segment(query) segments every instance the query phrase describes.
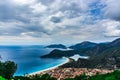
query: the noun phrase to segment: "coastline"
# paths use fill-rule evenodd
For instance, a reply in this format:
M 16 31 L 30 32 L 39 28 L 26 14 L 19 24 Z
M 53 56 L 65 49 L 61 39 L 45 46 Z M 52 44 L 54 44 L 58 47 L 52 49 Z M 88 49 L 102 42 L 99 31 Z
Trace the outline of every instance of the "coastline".
M 58 67 L 67 63 L 70 61 L 69 58 L 65 57 L 67 59 L 62 63 L 57 65 L 46 69 L 35 72 L 28 74 L 29 75 L 34 75 L 43 73 L 50 70 L 58 68 Z

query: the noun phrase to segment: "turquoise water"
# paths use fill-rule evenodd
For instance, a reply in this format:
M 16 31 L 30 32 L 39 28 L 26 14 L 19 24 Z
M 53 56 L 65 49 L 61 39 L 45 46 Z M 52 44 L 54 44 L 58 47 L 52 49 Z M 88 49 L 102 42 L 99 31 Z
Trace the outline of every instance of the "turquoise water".
M 64 62 L 66 59 L 62 58 L 63 59 L 41 59 L 40 56 L 46 54 L 47 54 L 52 50 L 50 49 L 46 49 L 42 47 L 44 46 L 0 46 L 0 54 L 2 57 L 2 61 L 10 60 L 15 62 L 18 66 L 18 68 L 15 74 L 15 76 L 27 74 L 42 70 L 58 65 Z

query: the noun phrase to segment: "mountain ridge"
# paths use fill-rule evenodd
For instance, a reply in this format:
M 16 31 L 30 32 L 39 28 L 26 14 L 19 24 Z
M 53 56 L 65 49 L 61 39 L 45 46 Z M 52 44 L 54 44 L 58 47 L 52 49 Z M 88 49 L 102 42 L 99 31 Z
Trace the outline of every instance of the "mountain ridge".
M 86 48 L 90 48 L 93 47 L 97 45 L 97 43 L 89 42 L 90 41 L 85 41 L 71 46 L 69 48 L 77 50 L 76 49 Z
M 65 45 L 61 44 L 52 44 L 45 47 L 46 48 L 56 48 L 67 49 L 67 47 Z
M 108 49 L 115 48 L 116 48 L 120 47 L 119 43 L 120 45 L 120 38 L 119 38 L 115 40 L 114 40 L 111 42 L 107 44 L 101 43 L 103 44 L 95 44 L 97 45 L 93 47 L 79 48 L 81 49 L 69 50 L 64 51 L 60 50 L 54 50 L 49 53 L 50 54 L 44 55 L 43 54 L 42 58 L 51 56 L 50 58 L 55 58 L 53 57 L 52 56 L 53 55 L 55 54 L 59 59 L 59 56 L 56 55 L 60 55 L 60 57 L 60 58 L 66 56 L 64 57 L 69 57 L 73 54 L 77 54 L 91 56 L 95 56 L 100 54 L 104 51 Z M 60 54 L 57 54 L 58 53 Z M 72 54 L 69 54 L 70 53 Z
M 105 44 L 98 44 L 95 46 L 90 48 L 86 47 L 88 48 L 84 48 L 73 50 L 69 50 L 65 51 L 59 50 L 54 50 L 48 54 L 46 55 L 40 56 L 43 58 L 59 58 L 66 57 L 70 57 L 76 54 L 87 56 L 91 57 L 90 58 L 86 60 L 87 59 L 79 59 L 76 61 L 73 60 L 69 63 L 65 64 L 62 66 L 60 67 L 66 68 L 71 67 L 82 68 L 86 67 L 87 68 L 104 68 L 113 69 L 117 67 L 118 68 L 120 68 L 120 38 L 117 39 L 109 43 Z

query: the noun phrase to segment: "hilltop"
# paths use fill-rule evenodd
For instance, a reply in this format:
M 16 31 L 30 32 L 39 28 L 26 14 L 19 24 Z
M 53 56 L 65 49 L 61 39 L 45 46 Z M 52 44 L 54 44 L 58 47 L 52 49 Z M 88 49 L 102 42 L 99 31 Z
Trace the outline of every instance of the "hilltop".
M 67 47 L 65 45 L 61 44 L 51 44 L 53 45 L 49 45 L 44 48 L 58 48 L 63 49 L 67 49 Z

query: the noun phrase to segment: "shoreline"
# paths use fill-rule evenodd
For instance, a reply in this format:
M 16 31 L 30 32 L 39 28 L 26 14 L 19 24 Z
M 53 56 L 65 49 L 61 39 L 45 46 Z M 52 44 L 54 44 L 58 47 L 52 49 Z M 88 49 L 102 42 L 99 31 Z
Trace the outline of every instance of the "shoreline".
M 28 74 L 29 75 L 34 75 L 46 72 L 47 71 L 58 68 L 58 67 L 67 63 L 70 61 L 69 58 L 65 57 L 66 59 L 66 61 L 62 63 L 52 67 L 42 70 Z

